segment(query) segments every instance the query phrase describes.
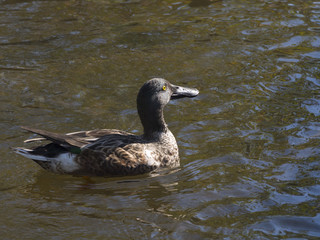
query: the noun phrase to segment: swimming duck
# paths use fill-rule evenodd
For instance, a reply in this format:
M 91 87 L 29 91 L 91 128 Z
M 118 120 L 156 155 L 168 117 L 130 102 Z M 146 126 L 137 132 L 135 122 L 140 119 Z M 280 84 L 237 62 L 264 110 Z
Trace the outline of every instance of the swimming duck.
M 161 78 L 154 78 L 144 83 L 139 92 L 137 98 L 137 105 L 138 113 L 145 132 L 141 135 L 135 135 L 124 131 L 112 129 L 106 129 L 76 132 L 64 134 L 54 133 L 29 127 L 22 127 L 23 129 L 39 135 L 42 137 L 27 140 L 24 142 L 36 142 L 46 140 L 52 141 L 45 145 L 38 146 L 32 149 L 27 149 L 18 147 L 13 150 L 17 153 L 33 160 L 43 168 L 56 173 L 89 176 L 130 175 L 143 174 L 154 170 L 161 167 L 175 167 L 180 165 L 178 148 L 176 140 L 165 122 L 163 114 L 163 110 L 166 104 L 172 99 L 187 97 L 191 98 L 197 96 L 199 92 L 197 89 L 182 87 L 171 84 L 166 80 Z

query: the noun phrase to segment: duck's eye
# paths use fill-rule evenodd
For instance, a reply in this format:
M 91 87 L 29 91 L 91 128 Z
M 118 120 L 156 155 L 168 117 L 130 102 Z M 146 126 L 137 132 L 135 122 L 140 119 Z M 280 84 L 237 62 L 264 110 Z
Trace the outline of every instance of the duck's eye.
M 166 86 L 165 85 L 161 88 L 165 91 L 166 90 Z

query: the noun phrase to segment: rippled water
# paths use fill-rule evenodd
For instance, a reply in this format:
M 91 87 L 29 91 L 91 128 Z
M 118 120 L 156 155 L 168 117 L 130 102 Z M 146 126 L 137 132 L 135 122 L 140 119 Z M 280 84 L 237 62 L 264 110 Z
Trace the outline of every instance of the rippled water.
M 1 208 L 0 231 L 3 239 L 150 239 L 318 239 L 320 235 L 320 124 L 319 120 L 320 112 L 320 1 L 279 0 L 241 1 L 237 0 L 159 1 L 153 0 L 105 1 L 101 0 L 83 1 L 46 1 L 0 0 L 0 176 L 1 186 L 0 204 Z M 9 147 L 22 146 L 22 141 L 31 136 L 18 128 L 21 124 L 58 132 L 64 132 L 100 128 L 116 128 L 138 133 L 142 130 L 136 113 L 135 100 L 138 89 L 146 80 L 156 76 L 163 77 L 176 84 L 197 87 L 201 93 L 196 99 L 182 99 L 167 106 L 165 114 L 167 122 L 177 139 L 180 148 L 181 169 L 136 177 L 84 179 L 47 173 L 33 162 L 13 154 Z

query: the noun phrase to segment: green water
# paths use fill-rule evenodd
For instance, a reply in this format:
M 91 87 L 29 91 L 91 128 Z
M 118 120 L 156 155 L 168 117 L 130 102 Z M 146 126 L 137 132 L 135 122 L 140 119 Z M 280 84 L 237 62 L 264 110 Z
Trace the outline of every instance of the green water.
M 263 0 L 257 1 L 234 0 L 162 1 L 151 0 L 105 1 L 100 0 L 82 1 L 71 0 L 57 1 L 0 0 L 0 221 L 1 239 L 319 239 L 320 235 L 320 93 L 320 3 L 316 1 Z M 142 130 L 136 111 L 135 101 L 138 90 L 143 83 L 153 77 L 163 77 L 175 84 L 198 88 L 201 94 L 193 99 L 180 99 L 166 106 L 165 119 L 176 137 L 180 148 L 181 166 L 178 170 L 136 177 L 84 179 L 47 173 L 33 162 L 13 153 L 9 147 L 24 146 L 23 140 L 34 135 L 22 131 L 18 126 L 25 125 L 61 133 L 99 128 L 115 128 L 137 133 Z

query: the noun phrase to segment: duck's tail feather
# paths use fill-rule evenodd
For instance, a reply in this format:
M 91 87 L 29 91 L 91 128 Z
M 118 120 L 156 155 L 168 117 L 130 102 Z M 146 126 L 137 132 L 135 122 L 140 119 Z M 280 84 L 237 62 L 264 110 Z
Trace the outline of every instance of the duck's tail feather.
M 50 161 L 50 158 L 49 158 L 45 156 L 36 154 L 34 151 L 34 150 L 23 148 L 18 147 L 13 149 L 15 153 L 19 154 L 25 157 L 33 160 L 42 161 Z
M 13 149 L 16 153 L 33 160 L 45 169 L 58 173 L 72 173 L 78 171 L 80 167 L 75 161 L 76 154 L 70 152 L 65 150 L 53 153 L 47 152 L 43 146 L 41 146 L 34 149 L 30 149 L 22 148 L 18 147 Z M 52 148 L 54 147 L 63 148 L 53 143 L 46 145 Z

